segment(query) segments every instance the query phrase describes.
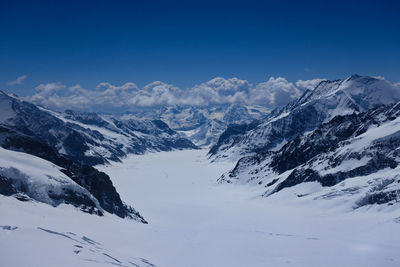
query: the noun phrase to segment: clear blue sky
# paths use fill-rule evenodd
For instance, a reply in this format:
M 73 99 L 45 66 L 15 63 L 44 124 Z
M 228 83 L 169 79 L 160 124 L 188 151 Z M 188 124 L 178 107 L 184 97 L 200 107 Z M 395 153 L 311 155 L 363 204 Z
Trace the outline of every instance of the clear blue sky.
M 369 75 L 381 75 L 395 82 L 400 81 L 400 1 L 249 1 L 93 1 L 0 1 L 0 88 L 10 88 L 23 95 L 39 83 L 60 82 L 70 85 L 78 83 L 87 88 L 92 88 L 100 82 L 106 81 L 117 85 L 131 80 L 141 86 L 155 80 L 160 80 L 186 88 L 217 76 L 242 78 L 254 83 L 267 80 L 268 76 L 282 76 L 292 81 L 320 77 L 332 79 L 344 77 L 354 73 Z M 8 82 L 24 74 L 28 75 L 23 85 L 7 86 Z

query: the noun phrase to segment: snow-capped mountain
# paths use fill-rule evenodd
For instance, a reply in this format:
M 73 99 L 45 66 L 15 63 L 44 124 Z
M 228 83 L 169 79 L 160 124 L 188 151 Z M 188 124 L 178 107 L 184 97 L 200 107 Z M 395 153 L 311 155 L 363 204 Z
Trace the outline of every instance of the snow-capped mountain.
M 306 90 L 300 98 L 291 102 L 283 108 L 278 108 L 273 111 L 263 119 L 244 126 L 240 126 L 234 125 L 228 128 L 219 138 L 218 142 L 210 150 L 210 156 L 215 159 L 228 157 L 234 159 L 256 152 L 261 152 L 278 150 L 287 142 L 306 132 L 311 131 L 323 123 L 327 122 L 335 116 L 362 112 L 380 105 L 393 103 L 400 100 L 400 89 L 398 85 L 389 82 L 381 78 L 377 78 L 354 75 L 343 80 L 327 81 L 322 81 L 312 90 Z
M 143 109 L 129 114 L 135 118 L 143 118 L 151 120 L 161 120 L 174 130 L 182 134 L 182 136 L 189 139 L 198 146 L 208 146 L 214 144 L 217 140 L 220 134 L 231 124 L 238 124 L 249 123 L 254 120 L 263 118 L 270 112 L 267 108 L 259 106 L 250 106 L 238 104 L 233 104 L 225 105 L 214 105 L 207 107 L 179 106 L 168 106 L 157 109 Z
M 7 196 L 14 195 L 17 199 L 24 200 L 31 198 L 37 201 L 56 206 L 62 203 L 69 203 L 90 213 L 94 213 L 100 215 L 104 213 L 97 199 L 92 196 L 89 191 L 79 185 L 63 173 L 61 168 L 48 161 L 25 153 L 8 150 L 0 147 L 0 193 Z
M 53 206 L 57 206 L 61 204 L 70 204 L 81 209 L 81 210 L 92 214 L 103 215 L 104 211 L 111 213 L 123 218 L 131 218 L 141 222 L 146 222 L 136 210 L 122 202 L 122 201 L 111 181 L 109 176 L 88 165 L 69 159 L 55 151 L 52 147 L 33 138 L 24 134 L 0 125 L 0 144 L 1 148 L 0 159 L 0 194 L 8 196 L 13 196 L 22 201 L 33 200 L 49 204 Z
M 0 119 L 0 125 L 24 134 L 48 145 L 61 154 L 65 155 L 69 158 L 90 165 L 103 164 L 109 161 L 118 161 L 128 154 L 141 154 L 147 151 L 167 151 L 175 149 L 197 148 L 194 144 L 169 128 L 166 124 L 159 120 L 149 121 L 121 117 L 121 118 L 93 113 L 88 113 L 68 111 L 64 113 L 59 113 L 44 109 L 10 96 L 0 91 L 0 102 L 2 115 Z
M 117 118 L 110 116 L 69 111 L 59 113 L 44 109 L 23 101 L 16 97 L 0 92 L 0 146 L 2 147 L 0 165 L 1 194 L 15 197 L 21 200 L 33 200 L 43 202 L 55 206 L 63 203 L 75 206 L 86 212 L 101 215 L 106 211 L 123 218 L 131 218 L 141 222 L 146 222 L 136 210 L 122 202 L 108 175 L 96 169 L 89 165 L 102 164 L 112 161 L 119 161 L 123 157 L 131 153 L 139 154 L 149 151 L 167 151 L 175 149 L 197 148 L 194 144 L 169 128 L 166 124 L 158 120 L 151 121 L 135 120 L 128 118 Z
M 298 136 L 276 151 L 269 151 L 241 158 L 233 170 L 223 175 L 219 180 L 220 182 L 237 183 L 250 183 L 265 187 L 264 196 L 271 196 L 286 191 L 289 195 L 313 199 L 339 199 L 344 202 L 351 201 L 354 208 L 372 204 L 392 204 L 400 201 L 400 102 L 394 104 L 381 106 L 362 113 L 356 113 L 335 117 L 328 122 L 321 125 L 314 130 Z

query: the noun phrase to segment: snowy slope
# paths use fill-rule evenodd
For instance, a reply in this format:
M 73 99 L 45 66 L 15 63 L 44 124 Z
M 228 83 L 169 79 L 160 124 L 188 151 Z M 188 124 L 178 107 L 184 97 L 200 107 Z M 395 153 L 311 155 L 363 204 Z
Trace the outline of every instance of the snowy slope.
M 0 207 L 2 215 L 0 227 L 1 266 L 13 266 L 17 267 L 34 266 L 50 267 L 55 266 L 118 266 L 147 267 L 154 266 L 151 262 L 132 251 L 128 253 L 120 253 L 121 248 L 112 242 L 116 238 L 122 240 L 124 236 L 123 232 L 116 232 L 121 225 L 125 226 L 126 231 L 131 226 L 136 224 L 131 221 L 119 220 L 114 216 L 110 216 L 106 213 L 104 217 L 92 216 L 88 214 L 79 212 L 68 205 L 61 204 L 56 208 L 41 203 L 21 202 L 11 198 L 0 196 Z M 106 233 L 107 239 L 102 234 Z
M 78 206 L 83 206 L 83 211 L 99 215 L 103 215 L 102 211 L 98 209 L 97 201 L 103 210 L 116 215 L 122 218 L 130 218 L 144 223 L 146 222 L 137 211 L 122 201 L 118 193 L 112 183 L 109 176 L 88 165 L 69 159 L 53 150 L 50 146 L 31 137 L 20 133 L 0 125 L 0 146 L 3 148 L 0 153 L 3 157 L 5 166 L 3 171 L 3 176 L 1 180 L 0 193 L 7 196 L 14 196 L 22 201 L 27 199 L 26 195 L 36 200 L 44 202 L 53 205 L 57 205 L 61 203 L 68 203 Z M 39 169 L 35 168 L 33 179 L 29 170 L 29 166 L 34 166 L 34 159 L 45 162 L 57 168 L 63 173 L 62 178 L 68 177 L 67 181 L 73 184 L 77 184 L 89 192 L 95 198 L 97 202 L 95 202 L 86 195 L 73 186 L 67 186 L 68 183 L 54 175 L 48 173 L 48 169 L 37 163 Z M 9 157 L 13 160 L 8 160 L 9 156 L 17 152 L 24 152 L 23 157 Z M 62 183 L 53 185 L 54 180 Z M 21 170 L 27 169 L 28 174 Z M 38 176 L 44 178 L 39 180 Z
M 223 175 L 219 181 L 233 183 L 248 183 L 255 184 L 265 189 L 264 196 L 271 196 L 285 190 L 296 193 L 290 197 L 302 197 L 310 199 L 323 198 L 334 198 L 342 202 L 349 202 L 353 208 L 374 204 L 400 204 L 400 171 L 399 167 L 400 133 L 400 103 L 379 107 L 362 113 L 336 117 L 311 132 L 299 136 L 286 144 L 280 149 L 274 152 L 259 153 L 241 159 L 232 171 Z M 286 189 L 293 187 L 296 189 Z
M 238 159 L 242 156 L 250 154 L 254 152 L 277 150 L 285 143 L 308 131 L 311 131 L 323 123 L 327 122 L 337 115 L 343 115 L 362 112 L 382 104 L 388 104 L 400 101 L 400 89 L 397 85 L 380 78 L 367 77 L 363 76 L 354 75 L 343 80 L 329 81 L 323 81 L 318 84 L 314 90 L 308 90 L 297 100 L 290 103 L 285 107 L 274 110 L 271 114 L 252 127 L 248 127 L 246 131 L 237 133 L 233 126 L 227 129 L 225 133 L 221 135 L 216 145 L 211 148 L 210 152 L 210 156 L 215 159 L 222 158 Z
M 182 149 L 197 148 L 194 144 L 173 131 L 164 123 L 160 121 L 142 121 L 122 118 L 118 119 L 111 116 L 102 116 L 95 113 L 87 113 L 68 111 L 64 113 L 59 113 L 44 109 L 1 92 L 0 93 L 1 112 L 0 125 L 31 137 L 50 146 L 56 151 L 74 160 L 91 165 L 102 164 L 112 161 L 118 161 L 130 153 L 141 154 L 147 151 L 167 151 L 175 149 Z
M 60 168 L 52 163 L 37 157 L 24 153 L 12 151 L 0 148 L 0 179 L 1 183 L 0 193 L 7 195 L 15 195 L 18 199 L 26 201 L 30 199 L 49 204 L 56 207 L 62 203 L 68 203 L 80 208 L 81 210 L 101 215 L 104 212 L 97 200 L 84 188 L 80 186 L 63 173 Z
M 61 205 L 57 208 L 39 203 L 27 203 L 0 196 L 0 248 L 1 263 L 7 266 L 136 266 L 148 266 L 152 265 L 169 267 L 226 266 L 236 267 L 249 266 L 371 266 L 376 267 L 397 266 L 400 262 L 398 237 L 400 233 L 400 219 L 397 207 L 373 205 L 350 211 L 346 205 L 340 205 L 333 199 L 320 199 L 314 200 L 274 196 L 269 198 L 258 197 L 264 190 L 250 186 L 239 187 L 228 184 L 215 184 L 215 177 L 234 166 L 228 162 L 210 164 L 206 159 L 206 150 L 187 150 L 155 153 L 125 158 L 123 162 L 100 167 L 109 174 L 124 199 L 138 207 L 149 221 L 148 225 L 135 223 L 106 214 L 102 217 L 88 215 L 66 205 Z

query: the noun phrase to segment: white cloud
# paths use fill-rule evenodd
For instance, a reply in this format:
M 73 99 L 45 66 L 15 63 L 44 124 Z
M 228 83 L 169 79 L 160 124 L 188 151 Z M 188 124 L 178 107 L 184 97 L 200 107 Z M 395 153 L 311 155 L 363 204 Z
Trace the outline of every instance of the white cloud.
M 236 94 L 238 92 L 247 92 L 251 86 L 251 85 L 248 81 L 235 78 L 226 79 L 219 77 L 217 77 L 203 84 L 204 85 L 209 87 L 216 91 L 219 95 L 226 96 L 232 96 Z
M 249 101 L 251 103 L 264 106 L 281 106 L 286 104 L 290 101 L 300 96 L 302 92 L 292 83 L 287 81 L 285 78 L 281 77 L 273 78 L 275 77 L 270 77 L 270 79 L 266 82 L 258 84 L 255 88 L 251 90 Z
M 399 83 L 395 83 L 394 85 L 400 90 L 400 81 Z
M 46 84 L 42 84 L 38 85 L 35 89 L 36 90 L 38 94 L 43 95 L 50 95 L 55 93 L 61 89 L 65 88 L 66 86 L 60 83 L 48 83 Z
M 326 80 L 327 79 L 323 79 L 317 78 L 318 79 L 306 80 L 298 80 L 296 83 L 296 87 L 301 90 L 303 91 L 308 90 L 312 90 L 322 81 Z
M 252 85 L 245 80 L 240 80 L 236 78 L 225 79 L 223 78 L 217 77 L 205 83 L 200 84 L 188 89 L 184 92 L 182 101 L 187 104 L 199 105 L 204 106 L 212 104 L 227 104 L 243 102 L 247 102 L 249 90 Z
M 141 88 L 132 82 L 128 82 L 119 86 L 104 82 L 100 83 L 92 90 L 85 89 L 79 85 L 68 87 L 60 83 L 55 83 L 41 84 L 35 88 L 36 93 L 32 96 L 24 98 L 27 100 L 51 108 L 60 110 L 67 109 L 73 109 L 110 112 L 113 111 L 127 111 L 145 107 L 154 107 L 180 105 L 205 106 L 212 105 L 240 103 L 252 105 L 259 105 L 271 107 L 284 105 L 290 101 L 300 96 L 306 88 L 310 88 L 321 79 L 317 79 L 308 81 L 298 81 L 295 85 L 284 78 L 280 77 L 276 78 L 272 77 L 266 82 L 261 83 L 254 86 L 247 81 L 236 78 L 225 79 L 218 77 L 209 81 L 184 90 L 178 87 L 158 81 L 149 84 Z
M 19 85 L 23 84 L 24 81 L 27 77 L 27 75 L 23 75 L 18 77 L 17 76 L 16 80 L 11 81 L 6 84 L 10 85 Z
M 131 109 L 135 107 L 148 107 L 153 106 L 174 105 L 181 104 L 180 101 L 182 93 L 181 89 L 172 85 L 168 84 L 158 81 L 145 85 L 141 90 L 138 90 L 132 93 L 129 98 L 128 104 Z
M 111 84 L 106 82 L 102 82 L 97 85 L 96 88 L 97 91 L 105 91 L 109 93 L 111 93 L 116 92 L 114 93 L 121 92 L 131 92 L 139 90 L 139 89 L 136 84 L 132 83 L 133 82 L 128 82 L 120 86 L 116 86 L 112 85 Z
M 66 88 L 65 84 L 57 83 L 48 83 L 46 84 L 42 84 L 38 85 L 35 89 L 36 93 L 30 97 L 25 97 L 25 99 L 34 103 L 47 107 L 58 109 L 71 108 L 75 108 L 80 109 L 89 103 L 90 99 L 85 99 L 84 97 L 80 97 L 78 92 L 80 87 L 79 84 L 69 88 L 69 90 L 74 93 L 70 95 L 62 95 L 58 94 L 62 90 Z

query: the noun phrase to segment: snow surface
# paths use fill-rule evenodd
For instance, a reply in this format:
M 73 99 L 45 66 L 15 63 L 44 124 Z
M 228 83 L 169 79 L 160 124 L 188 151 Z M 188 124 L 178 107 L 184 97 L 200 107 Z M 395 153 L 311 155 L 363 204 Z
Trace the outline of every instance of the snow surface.
M 221 162 L 210 164 L 206 159 L 206 150 L 189 150 L 183 151 L 152 153 L 139 156 L 130 156 L 121 163 L 100 167 L 110 176 L 122 199 L 139 210 L 150 224 L 144 225 L 107 214 L 103 217 L 87 215 L 66 204 L 56 208 L 40 203 L 24 203 L 8 197 L 0 197 L 0 249 L 1 266 L 136 266 L 149 266 L 149 263 L 159 266 L 362 266 L 400 266 L 400 243 L 398 239 L 400 232 L 400 214 L 398 210 L 389 208 L 381 210 L 376 205 L 349 212 L 330 204 L 329 200 L 310 200 L 296 201 L 292 198 L 284 198 L 285 194 L 292 194 L 291 189 L 270 198 L 261 198 L 262 189 L 249 185 L 216 184 L 216 178 L 234 166 L 231 162 Z M 319 184 L 309 182 L 308 190 L 318 190 Z
M 62 172 L 60 167 L 50 162 L 35 156 L 21 152 L 17 152 L 5 149 L 0 147 L 0 176 L 11 178 L 14 183 L 21 184 L 27 188 L 27 194 L 33 199 L 52 205 L 57 205 L 57 201 L 48 196 L 50 191 L 56 195 L 62 195 L 63 190 L 70 190 L 78 194 L 86 196 L 94 202 L 99 210 L 102 210 L 96 198 L 93 197 L 87 190 L 76 183 Z

